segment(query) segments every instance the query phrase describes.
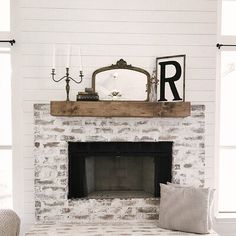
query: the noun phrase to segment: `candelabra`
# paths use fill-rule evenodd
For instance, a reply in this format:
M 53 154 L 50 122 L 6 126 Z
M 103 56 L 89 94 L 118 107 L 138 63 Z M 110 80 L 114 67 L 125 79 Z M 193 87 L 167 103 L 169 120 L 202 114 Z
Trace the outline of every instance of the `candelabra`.
M 56 73 L 55 74 L 55 70 L 53 67 L 52 72 L 53 73 L 51 73 L 53 81 L 58 82 L 59 82 L 64 79 L 65 79 L 66 83 L 66 88 L 65 86 L 66 92 L 66 97 L 67 95 L 66 101 L 69 101 L 69 97 L 70 87 L 69 83 L 70 81 L 71 80 L 78 84 L 80 84 L 82 82 L 84 74 L 83 76 L 83 73 L 81 69 L 79 76 L 80 77 L 79 81 L 77 81 L 71 77 L 69 75 L 69 69 L 67 66 L 66 71 L 66 75 L 61 78 L 58 80 L 55 79 Z

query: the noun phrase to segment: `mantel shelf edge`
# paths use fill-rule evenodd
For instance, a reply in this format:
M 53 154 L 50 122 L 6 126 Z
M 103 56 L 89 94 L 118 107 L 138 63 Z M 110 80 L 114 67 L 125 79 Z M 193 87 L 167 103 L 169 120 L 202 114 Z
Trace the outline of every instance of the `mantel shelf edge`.
M 153 102 L 119 101 L 50 101 L 50 114 L 53 116 L 65 116 L 92 117 L 150 117 L 148 118 L 157 117 L 185 117 L 190 116 L 191 112 L 190 110 L 191 106 L 191 102 Z

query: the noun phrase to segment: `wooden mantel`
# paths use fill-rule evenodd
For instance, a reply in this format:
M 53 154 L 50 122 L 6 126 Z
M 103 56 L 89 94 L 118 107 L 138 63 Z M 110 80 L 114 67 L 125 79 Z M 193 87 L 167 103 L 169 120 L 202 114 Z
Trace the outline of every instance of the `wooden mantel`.
M 190 102 L 151 102 L 117 101 L 51 101 L 50 106 L 50 112 L 52 116 L 71 116 L 94 117 L 185 117 L 190 116 Z

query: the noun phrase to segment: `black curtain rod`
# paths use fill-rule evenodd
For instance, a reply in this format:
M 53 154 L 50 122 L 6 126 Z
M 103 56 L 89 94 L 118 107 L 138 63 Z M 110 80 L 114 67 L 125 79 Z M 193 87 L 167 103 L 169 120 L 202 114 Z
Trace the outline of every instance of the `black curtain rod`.
M 221 47 L 226 47 L 224 46 L 228 47 L 226 46 L 232 47 L 236 46 L 235 44 L 221 44 L 217 43 L 216 46 L 219 50 Z
M 11 45 L 12 47 L 13 45 L 13 44 L 17 43 L 16 42 L 13 38 L 12 40 L 0 40 L 0 43 L 10 43 Z

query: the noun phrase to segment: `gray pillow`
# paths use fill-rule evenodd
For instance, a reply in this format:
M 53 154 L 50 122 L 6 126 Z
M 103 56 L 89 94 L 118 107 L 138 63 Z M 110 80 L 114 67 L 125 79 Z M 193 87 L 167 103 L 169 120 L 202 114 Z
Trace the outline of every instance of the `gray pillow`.
M 185 188 L 181 187 L 181 188 L 168 185 L 161 184 L 161 198 L 160 202 L 159 223 L 162 228 L 181 231 L 204 234 L 209 233 L 209 226 L 208 219 L 209 209 L 210 189 L 206 188 L 193 188 L 189 187 Z
M 215 189 L 213 189 L 209 188 L 210 192 L 209 195 L 208 214 L 208 229 L 211 230 L 212 228 L 213 222 L 212 224 L 213 208 L 213 201 L 214 197 Z M 184 185 L 176 184 L 168 182 L 167 181 L 167 185 L 170 185 L 174 187 L 186 188 L 187 187 L 192 187 L 194 186 L 190 186 Z

